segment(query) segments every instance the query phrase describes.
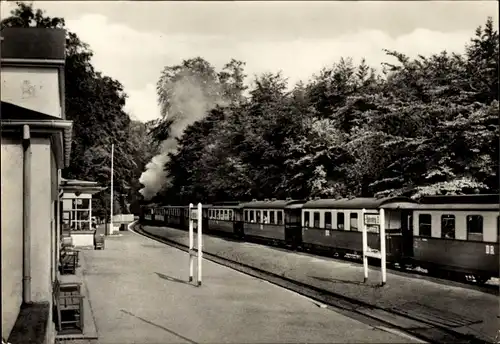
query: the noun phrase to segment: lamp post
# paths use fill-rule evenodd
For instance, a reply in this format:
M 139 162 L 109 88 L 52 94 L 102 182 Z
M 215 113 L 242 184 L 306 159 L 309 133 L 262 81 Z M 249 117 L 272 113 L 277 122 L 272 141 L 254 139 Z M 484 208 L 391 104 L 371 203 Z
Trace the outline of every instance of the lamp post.
M 111 151 L 111 186 L 110 205 L 110 228 L 109 233 L 112 234 L 114 229 L 113 224 L 113 215 L 114 189 L 113 173 L 114 171 L 114 144 L 112 144 Z

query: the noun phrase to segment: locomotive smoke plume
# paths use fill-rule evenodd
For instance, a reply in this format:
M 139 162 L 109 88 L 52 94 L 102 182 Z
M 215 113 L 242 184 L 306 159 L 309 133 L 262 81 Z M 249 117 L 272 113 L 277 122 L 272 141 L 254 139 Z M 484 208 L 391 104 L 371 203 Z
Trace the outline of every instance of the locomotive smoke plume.
M 187 127 L 195 122 L 204 118 L 211 109 L 218 105 L 224 105 L 220 85 L 215 81 L 196 75 L 188 71 L 177 76 L 175 81 L 168 81 L 163 83 L 168 95 L 167 103 L 161 99 L 163 116 L 164 120 L 168 119 L 173 121 L 170 127 L 168 139 L 164 140 L 160 146 L 160 154 L 154 156 L 150 162 L 146 165 L 146 169 L 142 174 L 139 181 L 144 187 L 139 191 L 146 200 L 150 200 L 166 185 L 170 182 L 170 178 L 165 170 L 165 165 L 169 160 L 169 153 L 175 153 L 177 149 L 177 139 L 181 137 L 184 131 Z

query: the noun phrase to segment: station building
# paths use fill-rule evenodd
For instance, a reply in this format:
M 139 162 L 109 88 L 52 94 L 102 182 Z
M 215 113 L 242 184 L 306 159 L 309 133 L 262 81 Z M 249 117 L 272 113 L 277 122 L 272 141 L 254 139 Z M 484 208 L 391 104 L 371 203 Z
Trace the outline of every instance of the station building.
M 1 137 L 1 191 L 2 325 L 2 338 L 12 343 L 54 343 L 55 329 L 52 319 L 52 284 L 57 275 L 60 234 L 59 221 L 60 206 L 59 197 L 60 171 L 69 165 L 72 139 L 72 122 L 65 119 L 65 78 L 64 73 L 66 31 L 59 29 L 29 28 L 6 28 L 1 31 Z

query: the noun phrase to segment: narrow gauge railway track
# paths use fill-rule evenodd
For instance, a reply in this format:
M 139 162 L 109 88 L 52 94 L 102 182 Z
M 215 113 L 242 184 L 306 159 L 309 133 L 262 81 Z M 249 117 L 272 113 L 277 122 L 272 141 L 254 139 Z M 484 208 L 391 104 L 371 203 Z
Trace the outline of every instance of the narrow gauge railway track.
M 211 236 L 237 242 L 247 242 L 274 248 L 293 252 L 343 261 L 362 265 L 362 257 L 356 254 L 349 253 L 345 255 L 333 253 L 326 250 L 320 250 L 312 248 L 301 247 L 294 249 L 284 243 L 271 240 L 265 238 L 251 237 L 247 237 L 243 240 L 236 238 L 230 234 L 223 232 L 213 231 L 205 233 Z M 479 284 L 471 279 L 465 279 L 458 275 L 446 275 L 434 276 L 419 268 L 414 268 L 398 266 L 388 263 L 387 270 L 397 274 L 411 276 L 415 277 L 420 276 L 439 282 L 447 282 L 458 283 L 462 286 L 488 293 L 495 295 L 499 295 L 499 284 Z M 375 259 L 368 258 L 368 265 L 376 268 L 380 267 L 380 261 Z M 178 229 L 184 231 L 183 229 Z
M 422 320 L 397 310 L 377 307 L 358 300 L 346 297 L 321 288 L 313 286 L 267 271 L 203 251 L 203 258 L 246 274 L 266 281 L 309 298 L 321 307 L 327 307 L 337 312 L 365 323 L 378 329 L 417 339 L 430 343 L 457 343 L 478 344 L 495 343 L 477 338 L 471 335 L 465 335 L 444 326 L 439 325 L 434 322 Z M 175 241 L 145 232 L 138 223 L 130 226 L 136 233 L 178 249 L 188 253 L 188 247 Z

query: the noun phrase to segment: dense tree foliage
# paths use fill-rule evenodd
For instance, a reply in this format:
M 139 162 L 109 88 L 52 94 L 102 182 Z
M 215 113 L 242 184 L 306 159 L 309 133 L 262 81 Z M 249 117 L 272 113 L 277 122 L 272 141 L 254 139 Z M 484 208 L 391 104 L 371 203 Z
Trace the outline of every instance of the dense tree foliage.
M 168 203 L 293 197 L 297 198 L 353 196 L 441 194 L 445 193 L 498 192 L 498 153 L 499 139 L 498 116 L 498 36 L 490 17 L 484 27 L 479 27 L 462 55 L 444 52 L 412 59 L 395 51 L 386 51 L 389 63 L 385 63 L 379 75 L 364 62 L 357 66 L 349 59 L 342 59 L 331 67 L 323 69 L 307 83 L 299 83 L 289 92 L 286 79 L 279 73 L 257 76 L 247 95 L 243 96 L 244 64 L 233 60 L 230 68 L 219 73 L 207 62 L 197 59 L 183 61 L 182 67 L 188 68 L 196 62 L 205 68 L 195 70 L 223 85 L 230 79 L 226 92 L 233 101 L 208 112 L 205 117 L 189 125 L 178 140 L 177 151 L 171 153 L 166 167 L 172 181 L 154 201 Z M 168 137 L 168 116 L 162 120 L 153 136 L 159 141 Z M 160 84 L 158 90 L 162 104 L 168 105 L 169 97 Z M 171 66 L 168 71 L 178 70 L 181 66 Z
M 71 162 L 69 168 L 63 170 L 63 178 L 98 181 L 100 185 L 110 187 L 111 157 L 111 144 L 115 143 L 114 178 L 115 213 L 128 211 L 130 203 L 136 202 L 140 186 L 137 181 L 151 155 L 150 146 L 147 142 L 146 127 L 143 123 L 131 121 L 127 113 L 123 110 L 126 98 L 122 85 L 118 81 L 106 76 L 95 70 L 91 63 L 92 53 L 89 46 L 80 40 L 76 34 L 67 30 L 66 47 L 65 84 L 66 118 L 73 121 L 73 136 Z M 2 20 L 1 27 L 28 27 L 65 28 L 64 18 L 50 18 L 40 9 L 35 10 L 31 4 L 18 2 L 10 17 Z M 94 196 L 93 213 L 102 216 L 109 213 L 110 195 L 108 190 Z
M 451 54 L 444 51 L 427 57 L 410 58 L 396 51 L 386 51 L 388 61 L 378 73 L 363 61 L 356 66 L 349 57 L 321 70 L 308 81 L 289 87 L 287 79 L 280 73 L 267 73 L 256 77 L 248 90 L 245 85 L 245 63 L 232 59 L 219 71 L 201 57 L 188 59 L 177 65 L 164 67 L 157 85 L 163 118 L 149 123 L 133 122 L 124 111 L 126 96 L 121 83 L 96 71 L 91 63 L 92 51 L 75 33 L 67 32 L 66 81 L 66 117 L 74 121 L 74 134 L 71 166 L 63 172 L 64 177 L 97 181 L 102 185 L 110 187 L 110 147 L 115 143 L 115 210 L 135 210 L 143 198 L 137 191 L 142 188 L 139 178 L 153 155 L 160 155 L 165 163 L 165 181 L 153 202 L 180 203 L 291 197 L 296 198 L 389 195 L 410 195 L 483 192 L 498 193 L 498 153 L 499 139 L 498 116 L 499 37 L 490 17 L 484 27 L 479 27 L 466 47 L 464 54 Z M 64 19 L 46 17 L 43 12 L 19 2 L 11 17 L 2 20 L 2 27 L 65 27 Z M 96 211 L 105 214 L 109 204 L 109 191 L 97 195 Z

